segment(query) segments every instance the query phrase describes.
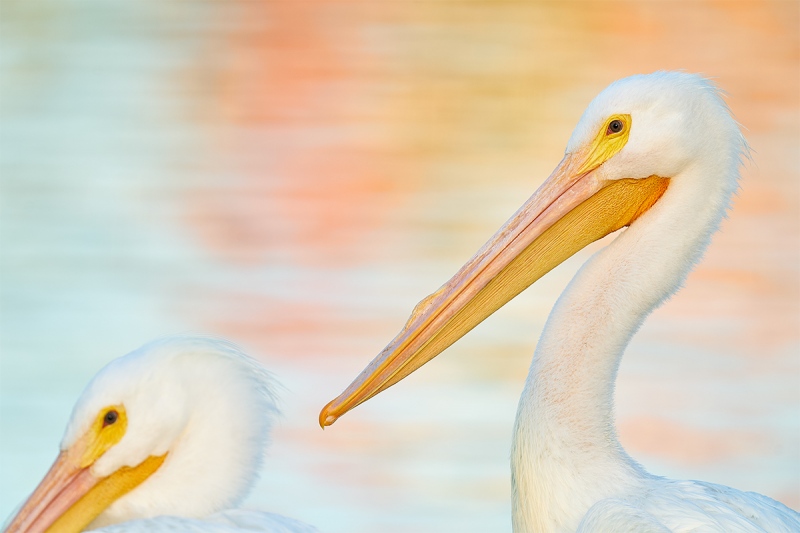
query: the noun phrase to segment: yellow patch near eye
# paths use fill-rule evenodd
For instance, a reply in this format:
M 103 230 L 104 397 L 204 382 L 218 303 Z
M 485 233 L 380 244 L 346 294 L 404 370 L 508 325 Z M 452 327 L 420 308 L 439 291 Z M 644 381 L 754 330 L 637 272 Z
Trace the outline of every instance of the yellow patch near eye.
M 123 405 L 107 406 L 100 411 L 96 419 L 86 434 L 83 438 L 87 440 L 87 444 L 80 461 L 81 468 L 89 467 L 92 464 L 110 448 L 119 442 L 125 434 L 127 427 L 127 417 L 125 409 Z
M 584 163 L 577 172 L 580 174 L 589 172 L 597 168 L 621 150 L 627 143 L 631 127 L 631 116 L 628 114 L 617 114 L 608 118 L 603 124 L 595 138 L 590 145 L 588 155 Z M 614 126 L 621 126 L 617 131 L 613 131 L 617 128 L 612 127 L 612 122 Z

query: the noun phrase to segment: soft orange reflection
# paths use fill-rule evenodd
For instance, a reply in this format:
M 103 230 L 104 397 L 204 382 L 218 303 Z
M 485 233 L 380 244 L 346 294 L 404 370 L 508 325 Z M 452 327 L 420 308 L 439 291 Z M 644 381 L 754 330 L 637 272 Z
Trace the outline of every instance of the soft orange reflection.
M 386 127 L 379 119 L 383 98 L 371 75 L 379 58 L 369 45 L 369 12 L 361 4 L 344 1 L 277 2 L 238 2 L 236 23 L 225 27 L 211 45 L 213 60 L 200 62 L 188 74 L 186 83 L 210 88 L 193 118 L 214 130 L 213 148 L 222 162 L 200 171 L 234 174 L 230 188 L 198 188 L 189 199 L 189 222 L 210 249 L 230 260 L 251 263 L 263 260 L 263 255 L 275 249 L 290 252 L 294 261 L 307 264 L 321 262 L 351 265 L 361 261 L 361 238 L 378 228 L 401 199 L 408 180 L 397 179 L 406 174 L 414 174 L 386 140 Z
M 768 453 L 775 447 L 768 438 L 756 431 L 731 431 L 692 427 L 672 421 L 653 417 L 632 417 L 619 424 L 620 437 L 625 443 L 628 451 L 634 455 L 641 454 L 660 456 L 668 456 L 689 465 L 705 465 L 716 462 L 723 463 L 739 456 Z

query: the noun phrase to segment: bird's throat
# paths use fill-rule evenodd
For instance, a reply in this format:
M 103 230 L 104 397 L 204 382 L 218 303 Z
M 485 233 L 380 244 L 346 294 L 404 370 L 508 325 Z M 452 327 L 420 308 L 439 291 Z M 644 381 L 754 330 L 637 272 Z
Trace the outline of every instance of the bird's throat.
M 614 425 L 613 391 L 619 364 L 626 345 L 647 316 L 664 300 L 678 289 L 705 248 L 727 205 L 729 193 L 723 190 L 692 205 L 692 198 L 699 198 L 691 191 L 671 186 L 660 202 L 586 263 L 570 283 L 551 312 L 537 347 L 518 409 L 512 448 L 512 486 L 514 531 L 574 531 L 591 504 L 615 495 L 609 492 L 634 488 L 647 474 L 625 452 L 619 444 Z

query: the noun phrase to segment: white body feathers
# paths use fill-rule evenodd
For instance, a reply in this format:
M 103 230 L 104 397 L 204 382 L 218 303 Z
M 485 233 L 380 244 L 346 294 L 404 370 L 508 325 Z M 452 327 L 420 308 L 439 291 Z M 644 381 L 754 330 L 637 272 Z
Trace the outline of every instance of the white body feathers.
M 135 533 L 139 532 L 156 533 L 238 533 L 246 532 L 277 533 L 319 533 L 316 528 L 284 516 L 268 513 L 236 509 L 217 513 L 201 519 L 196 519 L 173 516 L 162 516 L 119 523 L 96 530 L 96 533 Z

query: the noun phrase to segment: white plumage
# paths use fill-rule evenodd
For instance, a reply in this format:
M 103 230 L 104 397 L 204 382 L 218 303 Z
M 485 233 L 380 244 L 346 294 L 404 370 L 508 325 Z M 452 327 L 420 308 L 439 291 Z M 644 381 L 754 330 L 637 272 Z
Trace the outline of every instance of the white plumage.
M 403 330 L 346 390 L 323 409 L 319 422 L 328 426 L 344 413 L 413 372 L 541 276 L 588 243 L 625 226 L 614 241 L 587 261 L 558 300 L 542 333 L 519 404 L 512 445 L 512 519 L 515 532 L 800 532 L 800 514 L 765 496 L 702 482 L 669 480 L 649 474 L 623 450 L 614 431 L 613 392 L 619 360 L 632 335 L 651 312 L 678 289 L 704 251 L 724 215 L 737 184 L 741 159 L 747 151 L 746 143 L 714 84 L 698 76 L 671 71 L 620 79 L 598 95 L 588 107 L 570 138 L 563 161 L 537 192 L 457 274 L 436 293 L 422 301 Z
M 46 495 L 47 477 L 30 499 L 8 531 L 41 531 L 70 512 L 83 515 L 58 526 L 62 532 L 101 528 L 104 532 L 163 531 L 216 531 L 313 532 L 314 528 L 278 515 L 234 509 L 245 497 L 256 480 L 277 410 L 275 381 L 260 365 L 229 342 L 203 337 L 177 336 L 154 341 L 108 364 L 92 379 L 76 403 L 60 447 L 62 457 L 79 456 L 84 459 L 57 462 L 64 477 L 73 476 Z M 153 472 L 140 474 L 138 484 L 131 489 L 123 473 L 161 456 L 164 460 Z M 69 501 L 80 498 L 99 501 L 76 511 L 69 502 L 59 503 L 63 492 L 81 492 Z M 106 490 L 118 490 L 121 494 L 110 499 L 98 494 Z M 86 487 L 77 480 L 82 475 L 94 480 Z M 30 512 L 32 500 L 40 501 L 39 511 Z M 103 483 L 124 486 L 120 489 L 99 488 Z M 36 519 L 36 513 L 49 513 L 49 518 Z
M 317 529 L 305 523 L 280 515 L 269 513 L 234 509 L 216 513 L 202 519 L 196 519 L 174 516 L 161 516 L 124 522 L 94 530 L 98 533 L 136 533 L 140 532 L 155 533 L 238 533 L 250 532 L 273 533 L 318 533 Z

